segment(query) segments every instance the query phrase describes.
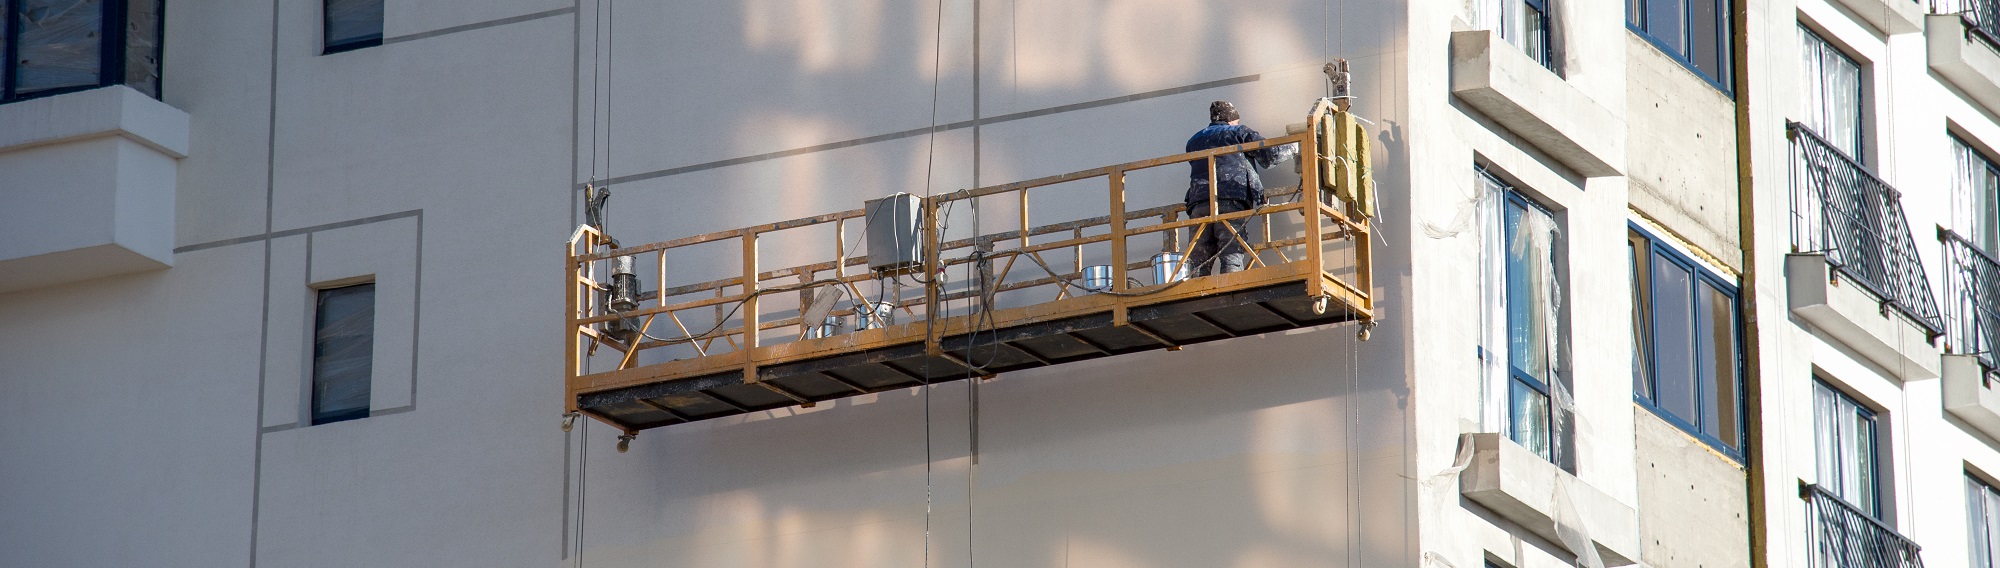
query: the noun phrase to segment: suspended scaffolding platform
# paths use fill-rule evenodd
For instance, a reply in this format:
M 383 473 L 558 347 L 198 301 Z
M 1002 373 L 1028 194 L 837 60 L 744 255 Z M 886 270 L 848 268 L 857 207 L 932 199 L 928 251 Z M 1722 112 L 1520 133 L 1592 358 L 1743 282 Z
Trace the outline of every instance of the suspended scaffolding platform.
M 1368 142 L 1352 116 L 1322 100 L 1302 132 L 1263 141 L 916 199 L 921 260 L 898 273 L 869 271 L 869 258 L 855 253 L 868 217 L 866 208 L 622 248 L 588 225 L 580 227 L 567 246 L 567 398 L 569 409 L 618 427 L 626 432 L 796 406 L 947 381 L 1332 323 L 1360 321 L 1364 335 L 1374 319 L 1370 249 Z M 1205 162 L 1212 173 L 1217 157 L 1297 144 L 1299 186 L 1269 191 L 1271 203 L 1248 211 L 1186 218 L 1180 200 L 1190 162 Z M 1252 251 L 1241 272 L 1189 277 L 1184 262 L 1194 241 L 1210 230 Z M 610 264 L 623 262 L 659 286 L 612 311 Z M 729 276 L 676 285 L 674 275 L 720 264 Z M 1135 190 L 1127 180 L 1147 175 L 1173 181 Z M 982 222 L 1009 221 L 1004 231 L 982 232 L 967 228 Z M 769 256 L 803 257 L 780 268 L 767 268 Z M 1031 225 L 1030 213 L 1056 221 Z M 1137 200 L 1161 204 L 1128 210 Z

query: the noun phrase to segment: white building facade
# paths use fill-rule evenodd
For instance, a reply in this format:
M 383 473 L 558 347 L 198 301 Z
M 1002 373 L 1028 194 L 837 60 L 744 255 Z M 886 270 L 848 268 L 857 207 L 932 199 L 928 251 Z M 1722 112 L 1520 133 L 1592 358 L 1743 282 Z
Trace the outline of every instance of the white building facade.
M 0 0 L 7 71 L 0 74 L 0 566 L 1499 566 L 1902 566 L 1883 557 L 1822 563 L 1828 506 L 1853 508 L 1845 538 L 1920 545 L 1925 564 L 1950 567 L 1999 549 L 2000 400 L 1987 389 L 2000 273 L 1991 267 L 2000 188 L 2000 54 L 1973 17 L 1900 0 L 1578 0 L 1161 2 L 1015 0 L 734 2 L 283 0 L 274 3 Z M 628 246 L 848 210 L 892 193 L 939 194 L 1178 154 L 1214 100 L 1233 100 L 1245 124 L 1275 138 L 1330 92 L 1321 66 L 1349 62 L 1355 114 L 1366 119 L 1380 209 L 1372 241 L 1375 328 L 1364 342 L 1355 323 L 1313 326 L 649 429 L 618 452 L 619 430 L 585 417 L 565 431 L 562 245 L 586 220 L 585 185 L 611 189 L 609 230 Z M 1130 180 L 1144 207 L 1177 203 L 1186 186 L 1177 173 Z M 1300 183 L 1289 163 L 1264 171 L 1270 188 Z

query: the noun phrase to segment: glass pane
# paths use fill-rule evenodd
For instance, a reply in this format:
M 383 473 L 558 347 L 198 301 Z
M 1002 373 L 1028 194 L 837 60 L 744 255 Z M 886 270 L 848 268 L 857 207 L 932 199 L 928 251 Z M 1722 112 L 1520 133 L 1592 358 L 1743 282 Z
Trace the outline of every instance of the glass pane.
M 1851 500 L 1860 505 L 1863 511 L 1872 517 L 1881 518 L 1878 490 L 1879 486 L 1876 446 L 1875 423 L 1873 418 L 1857 411 L 1853 418 L 1854 424 L 1856 482 Z
M 325 44 L 328 48 L 353 44 L 379 43 L 382 37 L 384 15 L 383 0 L 324 0 Z
M 1829 387 L 1815 380 L 1813 402 L 1817 485 L 1838 494 L 1841 486 L 1841 472 L 1838 466 L 1841 452 L 1839 443 L 1838 430 L 1839 419 L 1836 413 L 1836 397 Z
M 1670 52 L 1678 55 L 1686 53 L 1686 0 L 1648 0 L 1646 4 L 1645 31 L 1653 39 L 1666 45 Z
M 369 406 L 374 314 L 374 284 L 319 290 L 315 326 L 313 374 L 312 424 L 317 424 L 366 417 Z
M 1645 0 L 1628 0 L 1627 5 L 1627 23 L 1632 26 L 1644 29 Z
M 2000 568 L 2000 492 L 1996 492 L 1992 487 L 1981 484 L 1984 504 L 1983 509 L 1984 519 L 1983 526 L 1985 530 L 1984 536 L 1985 548 L 1988 552 L 1987 562 L 1989 566 Z
M 1688 57 L 1696 68 L 1713 80 L 1726 85 L 1730 78 L 1727 73 L 1728 66 L 1726 34 L 1727 14 L 1719 10 L 1719 0 L 1691 0 L 1690 39 Z
M 160 61 L 161 0 L 130 0 L 126 35 L 124 84 L 155 98 L 159 97 Z
M 1973 568 L 1993 568 L 1990 548 L 1987 538 L 1987 528 L 1985 508 L 1986 493 L 1980 483 L 1968 476 L 1965 481 L 1967 507 L 1968 541 L 1971 561 L 1969 565 Z
M 1859 162 L 1863 161 L 1861 153 L 1861 72 L 1859 64 L 1801 24 L 1798 28 L 1801 50 L 1802 122 L 1840 151 Z
M 1694 338 L 1692 295 L 1692 273 L 1655 252 L 1653 266 L 1654 372 L 1656 403 L 1661 409 L 1691 424 L 1697 424 Z
M 2000 252 L 2000 209 L 2000 173 L 1996 173 L 1996 166 L 1981 153 L 1956 137 L 1952 137 L 1956 169 L 1952 187 L 1953 209 L 1951 217 L 1952 228 L 1987 252 Z
M 15 24 L 18 28 L 18 52 L 13 60 L 17 94 L 26 94 L 55 89 L 96 85 L 100 83 L 102 0 L 15 0 L 20 2 L 20 12 Z
M 1551 66 L 1550 39 L 1548 24 L 1546 15 L 1531 4 L 1525 4 L 1522 10 L 1524 31 L 1522 45 L 1525 52 L 1534 60 L 1546 67 Z
M 1555 289 L 1552 252 L 1553 220 L 1546 212 L 1509 199 L 1504 220 L 1507 244 L 1506 286 L 1509 339 L 1509 363 L 1520 372 L 1546 384 L 1551 381 L 1554 364 L 1553 324 L 1556 307 L 1553 303 Z
M 1701 402 L 1710 405 L 1703 414 L 1702 430 L 1732 447 L 1739 447 L 1740 440 L 1738 431 L 1741 400 L 1738 391 L 1738 347 L 1735 300 L 1713 285 L 1703 284 L 1701 306 L 1704 319 L 1702 364 L 1707 368 L 1702 371 L 1704 397 Z
M 1633 385 L 1635 396 L 1651 401 L 1653 397 L 1649 348 L 1652 344 L 1651 289 L 1650 263 L 1651 253 L 1650 241 L 1632 232 L 1628 237 L 1628 258 L 1631 268 L 1633 319 Z
M 1510 438 L 1527 449 L 1546 459 L 1553 460 L 1549 436 L 1550 408 L 1548 396 L 1519 380 L 1510 381 Z

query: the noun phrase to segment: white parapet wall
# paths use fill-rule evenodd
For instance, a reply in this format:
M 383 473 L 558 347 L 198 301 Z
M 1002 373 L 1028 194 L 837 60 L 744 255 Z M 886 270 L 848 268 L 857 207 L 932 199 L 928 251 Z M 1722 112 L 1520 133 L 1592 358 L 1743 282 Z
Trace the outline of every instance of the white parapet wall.
M 175 199 L 179 160 L 188 154 L 189 115 L 122 85 L 0 105 L 0 293 L 169 267 L 173 261 Z

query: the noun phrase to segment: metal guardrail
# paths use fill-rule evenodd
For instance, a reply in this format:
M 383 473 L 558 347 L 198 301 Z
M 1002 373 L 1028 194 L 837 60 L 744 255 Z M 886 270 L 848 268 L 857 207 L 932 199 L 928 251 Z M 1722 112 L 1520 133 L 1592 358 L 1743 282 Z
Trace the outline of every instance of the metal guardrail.
M 1975 355 L 1988 371 L 2000 370 L 2000 318 L 2000 261 L 1955 232 L 1940 228 L 1937 235 L 1943 245 L 1946 336 L 1952 353 Z
M 1882 522 L 1867 515 L 1820 486 L 1800 482 L 1800 497 L 1806 501 L 1809 551 L 1808 566 L 1815 568 L 1921 568 L 1920 546 Z
M 1930 13 L 1943 15 L 1950 14 L 1959 14 L 1964 21 L 1969 34 L 1979 36 L 1990 44 L 2000 46 L 2000 25 L 2000 0 L 1930 0 Z
M 1898 192 L 1805 126 L 1791 121 L 1786 127 L 1795 153 L 1791 183 L 1793 248 L 1797 252 L 1822 252 L 1836 271 L 1883 300 L 1884 308 L 1893 308 L 1924 328 L 1933 338 L 1944 333 L 1945 325 L 1916 248 Z

